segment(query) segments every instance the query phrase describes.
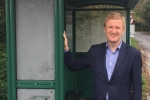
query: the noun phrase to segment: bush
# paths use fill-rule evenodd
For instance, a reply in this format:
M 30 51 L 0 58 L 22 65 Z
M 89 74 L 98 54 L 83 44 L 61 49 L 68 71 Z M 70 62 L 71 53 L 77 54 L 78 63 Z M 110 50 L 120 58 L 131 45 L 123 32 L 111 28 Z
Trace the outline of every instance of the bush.
M 4 43 L 0 43 L 0 100 L 7 100 L 7 78 L 6 63 L 6 44 Z

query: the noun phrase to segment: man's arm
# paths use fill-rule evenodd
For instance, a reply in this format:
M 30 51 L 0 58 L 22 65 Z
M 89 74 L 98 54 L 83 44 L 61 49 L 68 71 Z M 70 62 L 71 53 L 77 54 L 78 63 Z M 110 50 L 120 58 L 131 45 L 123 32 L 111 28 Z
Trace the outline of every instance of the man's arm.
M 142 71 L 142 61 L 140 52 L 137 52 L 136 56 L 134 60 L 133 66 L 132 77 L 133 92 L 133 100 L 142 100 L 142 79 L 141 75 Z
M 65 64 L 68 68 L 69 69 L 72 71 L 75 71 L 80 70 L 85 68 L 90 67 L 91 62 L 90 51 L 89 49 L 89 51 L 85 56 L 78 60 L 75 59 L 73 55 L 69 49 L 68 44 L 68 42 L 65 31 L 64 31 L 63 35 L 64 41 L 64 50 L 65 54 L 64 52 L 64 58 Z
M 65 52 L 69 50 L 68 44 L 68 40 L 66 36 L 66 32 L 64 31 L 63 35 L 64 41 L 64 50 Z

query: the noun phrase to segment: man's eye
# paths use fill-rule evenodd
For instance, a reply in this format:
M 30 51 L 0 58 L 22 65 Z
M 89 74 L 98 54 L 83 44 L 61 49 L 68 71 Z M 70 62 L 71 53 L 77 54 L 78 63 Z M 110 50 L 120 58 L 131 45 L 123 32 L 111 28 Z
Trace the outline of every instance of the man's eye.
M 120 29 L 120 27 L 116 27 L 116 29 Z

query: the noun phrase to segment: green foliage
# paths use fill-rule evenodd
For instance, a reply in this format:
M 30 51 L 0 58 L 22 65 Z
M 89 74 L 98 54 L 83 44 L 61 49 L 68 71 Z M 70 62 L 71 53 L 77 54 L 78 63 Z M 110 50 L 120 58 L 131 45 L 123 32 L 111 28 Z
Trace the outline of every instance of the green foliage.
M 7 77 L 6 62 L 6 35 L 5 28 L 6 24 L 5 17 L 5 0 L 0 0 L 0 100 L 7 100 Z
M 147 100 L 147 94 L 146 96 L 148 86 L 147 83 L 146 78 L 143 72 L 142 79 L 142 100 Z
M 4 34 L 2 33 L 6 34 L 4 33 L 5 31 L 5 4 L 4 0 L 0 0 L 0 34 Z
M 0 92 L 1 90 L 0 95 L 0 100 L 7 100 L 7 82 L 6 84 L 7 80 L 7 75 L 6 72 L 7 74 L 6 69 L 6 51 L 5 47 L 6 49 L 6 44 L 4 43 L 0 43 Z
M 138 49 L 139 46 L 138 45 L 137 40 L 136 42 L 135 38 L 130 38 L 131 40 L 131 45 L 137 49 Z
M 142 77 L 142 85 L 146 85 L 147 82 L 145 77 Z
M 135 29 L 138 31 L 150 31 L 150 19 L 149 21 L 150 15 L 150 0 L 140 0 L 138 4 L 137 4 L 133 10 L 134 12 L 134 17 Z
M 144 72 L 142 72 L 142 100 L 147 100 L 146 97 L 147 99 L 147 94 L 146 96 L 147 91 L 146 91 L 148 86 L 147 85 L 146 77 L 144 76 Z M 137 50 L 139 48 L 138 43 L 135 38 L 130 38 L 131 40 L 131 46 L 135 47 Z

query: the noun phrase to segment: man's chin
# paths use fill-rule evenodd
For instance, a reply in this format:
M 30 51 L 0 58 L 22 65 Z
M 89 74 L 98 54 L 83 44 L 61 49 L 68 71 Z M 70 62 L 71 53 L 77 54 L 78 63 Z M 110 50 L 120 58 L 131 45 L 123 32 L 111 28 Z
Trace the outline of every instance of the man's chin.
M 116 40 L 112 40 L 110 41 L 109 42 L 114 44 L 120 42 Z

